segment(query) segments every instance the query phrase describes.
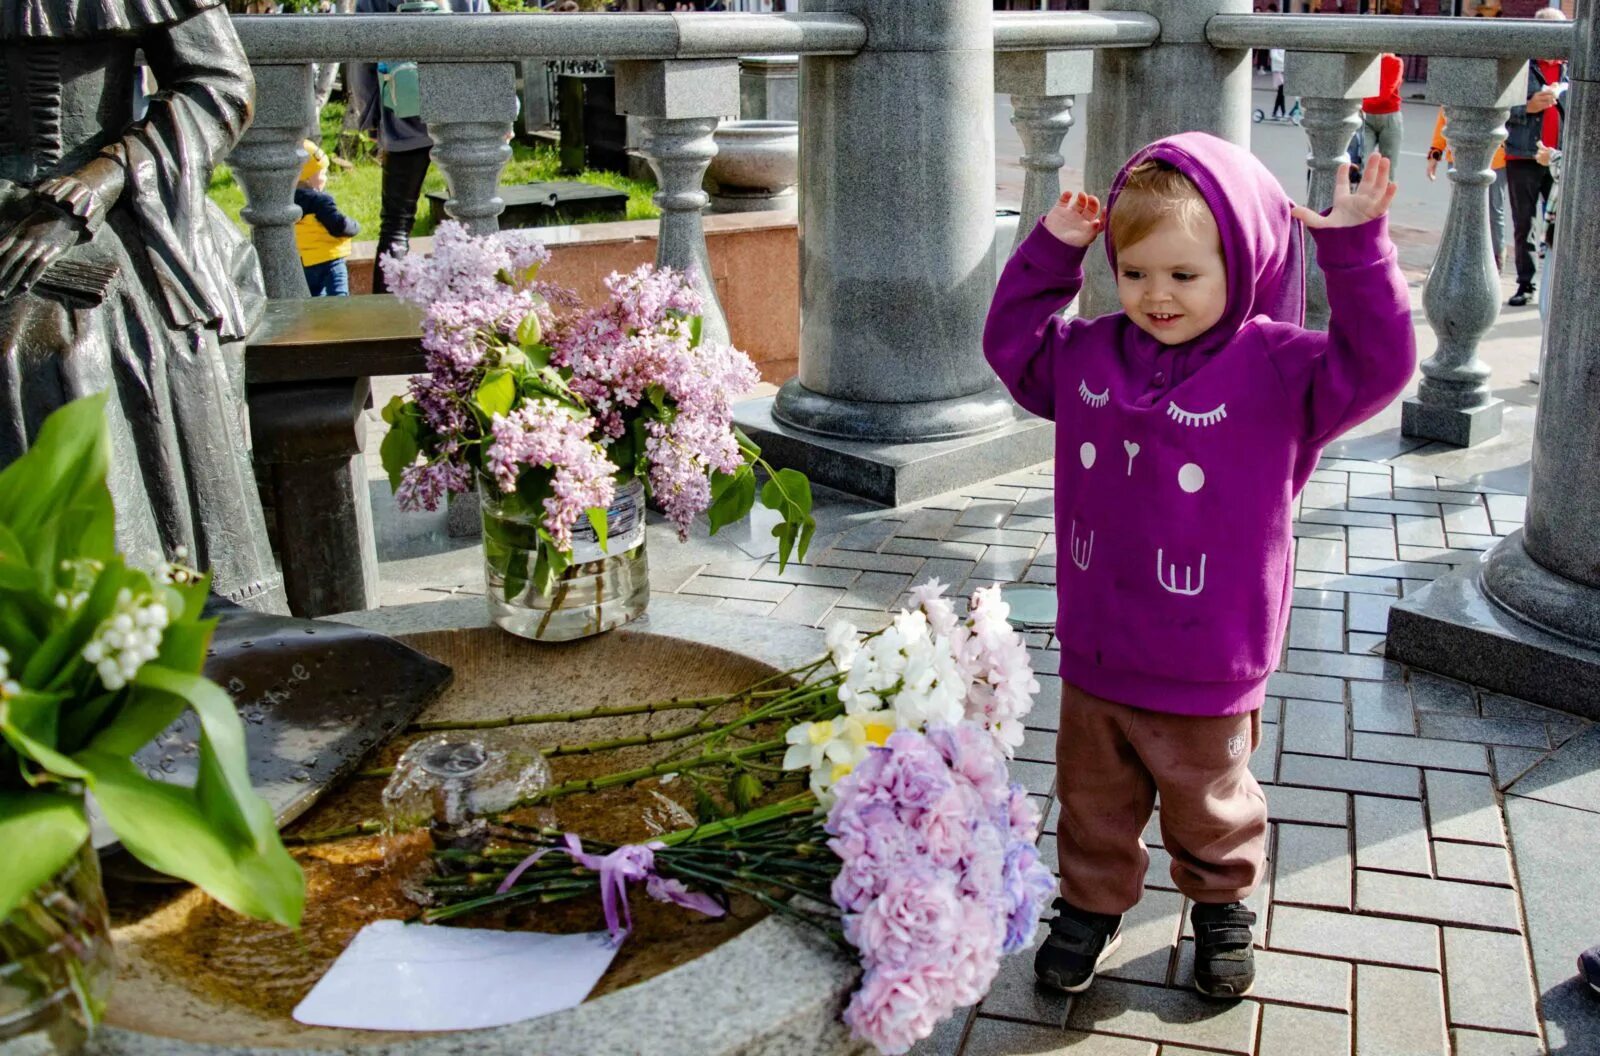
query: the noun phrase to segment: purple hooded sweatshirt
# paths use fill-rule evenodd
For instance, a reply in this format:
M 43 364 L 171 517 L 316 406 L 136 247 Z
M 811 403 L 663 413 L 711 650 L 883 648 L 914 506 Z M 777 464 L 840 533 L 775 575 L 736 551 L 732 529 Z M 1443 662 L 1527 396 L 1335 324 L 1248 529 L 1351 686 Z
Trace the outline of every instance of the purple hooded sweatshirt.
M 1107 212 L 1133 166 L 1150 158 L 1172 163 L 1199 188 L 1220 227 L 1229 298 L 1222 320 L 1191 342 L 1167 347 L 1141 330 L 1122 312 L 1069 322 L 1054 315 L 1080 291 L 1085 250 L 1061 243 L 1040 223 L 1004 269 L 986 324 L 985 357 L 1021 406 L 1056 423 L 1056 529 L 1059 542 L 1058 619 L 1062 677 L 1091 694 L 1141 709 L 1200 716 L 1228 715 L 1257 709 L 1280 655 L 1294 581 L 1290 505 L 1309 477 L 1325 444 L 1390 403 L 1414 375 L 1416 352 L 1407 291 L 1383 217 L 1357 227 L 1312 231 L 1332 310 L 1328 333 L 1305 330 L 1302 226 L 1291 218 L 1292 203 L 1269 172 L 1248 151 L 1205 133 L 1189 133 L 1158 141 L 1134 155 L 1112 186 Z M 1108 233 L 1106 248 L 1115 273 L 1116 255 Z

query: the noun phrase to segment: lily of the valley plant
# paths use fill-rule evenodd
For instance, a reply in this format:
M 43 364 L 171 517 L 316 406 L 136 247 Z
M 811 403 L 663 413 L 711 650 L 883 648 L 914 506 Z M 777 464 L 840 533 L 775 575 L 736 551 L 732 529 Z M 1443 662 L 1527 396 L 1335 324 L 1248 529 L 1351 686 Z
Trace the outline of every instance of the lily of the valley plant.
M 747 516 L 757 497 L 756 466 L 767 473 L 760 500 L 783 518 L 774 528 L 781 563 L 805 554 L 814 528 L 810 482 L 795 469 L 773 470 L 732 423 L 732 400 L 760 380 L 748 356 L 729 345 L 702 340 L 701 297 L 679 272 L 647 265 L 606 279 L 610 298 L 601 306 L 584 310 L 571 292 L 537 278 L 549 251 L 522 231 L 473 236 L 453 221 L 439 227 L 432 254 L 383 260 L 390 289 L 424 310 L 423 341 L 429 373 L 412 378 L 408 398 L 394 397 L 383 412 L 390 428 L 380 451 L 401 508 L 433 510 L 444 497 L 481 485 L 499 504 L 506 519 L 486 526 L 486 552 L 506 580 L 509 597 L 530 581 L 546 595 L 570 564 L 572 527 L 585 516 L 604 548 L 606 512 L 619 488 L 638 478 L 684 539 L 694 518 L 708 510 L 711 532 Z M 538 521 L 531 538 L 494 538 L 519 517 Z
M 180 566 L 153 562 L 148 570 L 129 566 L 116 548 L 113 504 L 106 480 L 109 447 L 104 394 L 67 404 L 45 420 L 33 448 L 0 473 L 0 849 L 0 920 L 69 862 L 89 837 L 84 793 L 92 792 L 101 813 L 127 850 L 156 870 L 194 883 L 239 913 L 294 926 L 305 900 L 302 873 L 279 839 L 270 807 L 251 789 L 242 724 L 227 693 L 200 674 L 214 622 L 201 617 L 209 580 Z M 189 788 L 152 780 L 130 758 L 187 710 L 195 711 L 200 727 L 198 780 Z

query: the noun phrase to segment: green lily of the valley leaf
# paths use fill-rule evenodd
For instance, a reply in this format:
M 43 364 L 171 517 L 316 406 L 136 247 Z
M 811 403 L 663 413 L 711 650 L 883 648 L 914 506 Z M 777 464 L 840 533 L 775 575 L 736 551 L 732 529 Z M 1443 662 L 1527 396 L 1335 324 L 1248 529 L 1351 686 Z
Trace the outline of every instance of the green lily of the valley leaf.
M 798 559 L 803 561 L 815 529 L 815 521 L 811 514 L 813 502 L 809 481 L 800 471 L 786 468 L 777 470 L 763 487 L 761 495 L 763 505 L 783 516 L 783 522 L 772 527 L 772 534 L 778 538 L 780 573 L 798 546 Z
M 608 537 L 607 510 L 602 507 L 591 507 L 585 511 L 589 523 L 596 535 L 599 547 L 603 552 L 608 550 Z
M 32 555 L 46 536 L 54 536 L 57 520 L 69 509 L 84 506 L 111 512 L 111 498 L 104 479 L 109 465 L 109 439 L 105 419 L 106 394 L 98 394 L 66 404 L 46 418 L 30 450 L 0 473 L 0 506 L 4 521 L 18 540 Z M 110 556 L 104 552 L 84 555 L 99 558 Z
M 0 920 L 4 920 L 31 892 L 48 881 L 70 861 L 90 834 L 82 798 L 76 795 L 41 792 L 0 792 L 0 846 L 5 848 L 5 865 L 0 870 Z
M 754 470 L 747 463 L 731 474 L 713 473 L 712 490 L 713 500 L 707 511 L 710 534 L 714 535 L 723 527 L 743 520 L 753 508 L 757 491 Z
M 486 417 L 492 418 L 496 415 L 503 416 L 509 414 L 517 395 L 517 382 L 509 370 L 490 371 L 477 389 L 475 399 L 478 407 Z

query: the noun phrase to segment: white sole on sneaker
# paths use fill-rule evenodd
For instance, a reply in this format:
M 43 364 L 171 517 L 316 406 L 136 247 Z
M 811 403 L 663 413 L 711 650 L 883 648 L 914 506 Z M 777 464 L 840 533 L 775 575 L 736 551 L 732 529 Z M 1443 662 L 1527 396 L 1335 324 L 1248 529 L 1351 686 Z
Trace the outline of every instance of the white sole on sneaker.
M 1120 928 L 1098 955 L 1095 962 L 1095 970 L 1098 971 L 1099 967 L 1119 948 L 1122 938 Z M 1056 989 L 1064 993 L 1075 994 L 1083 992 L 1089 988 L 1097 977 L 1092 972 L 1086 980 L 1076 986 L 1056 985 Z

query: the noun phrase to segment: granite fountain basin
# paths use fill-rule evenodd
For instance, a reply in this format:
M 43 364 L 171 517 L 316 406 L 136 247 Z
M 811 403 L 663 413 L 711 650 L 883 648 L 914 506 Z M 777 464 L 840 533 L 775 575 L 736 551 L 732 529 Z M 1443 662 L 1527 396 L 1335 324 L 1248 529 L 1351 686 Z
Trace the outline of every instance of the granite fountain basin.
M 721 123 L 715 133 L 717 153 L 708 166 L 706 182 L 712 197 L 712 209 L 716 212 L 764 211 L 791 207 L 795 204 L 799 153 L 798 124 L 794 121 L 770 120 L 739 120 Z
M 816 933 L 747 905 L 716 922 L 635 897 L 636 930 L 588 1001 L 565 1012 L 489 1030 L 409 1034 L 312 1027 L 295 1022 L 289 1013 L 357 929 L 371 920 L 410 916 L 376 836 L 324 844 L 298 852 L 310 883 L 306 922 L 298 935 L 240 920 L 196 892 L 113 886 L 119 970 L 107 1023 L 87 1052 L 123 1056 L 219 1056 L 224 1053 L 387 1056 L 660 1054 L 667 1056 L 851 1053 L 865 1051 L 850 1041 L 837 1016 L 856 980 L 852 964 Z M 593 640 L 556 645 L 523 641 L 491 628 L 426 630 L 401 636 L 404 642 L 454 668 L 455 682 L 422 716 L 423 721 L 489 718 L 528 712 L 575 711 L 614 704 L 727 693 L 822 654 L 821 634 L 775 621 L 730 616 L 672 599 L 657 599 L 646 619 Z M 680 724 L 692 711 L 515 728 L 537 746 L 636 734 L 655 725 Z M 359 777 L 332 791 L 295 828 L 317 832 L 374 812 L 382 779 Z M 503 924 L 553 932 L 599 928 L 598 908 L 585 902 L 523 911 Z M 443 607 L 368 625 L 426 627 L 456 611 Z M 561 759 L 550 760 L 558 782 L 614 761 L 579 756 L 564 774 Z M 575 806 L 557 824 L 576 829 L 606 823 Z M 388 744 L 362 765 L 392 764 L 406 741 Z M 640 825 L 636 812 L 611 818 L 612 825 Z

